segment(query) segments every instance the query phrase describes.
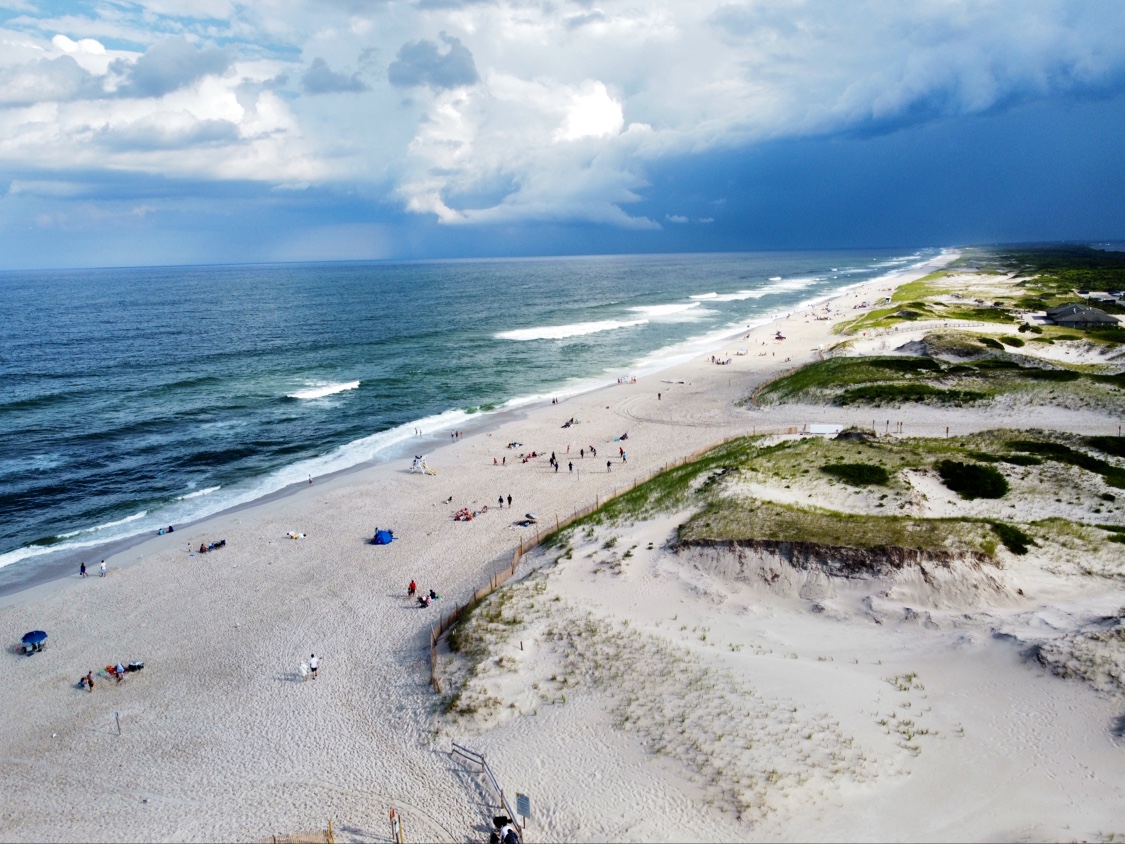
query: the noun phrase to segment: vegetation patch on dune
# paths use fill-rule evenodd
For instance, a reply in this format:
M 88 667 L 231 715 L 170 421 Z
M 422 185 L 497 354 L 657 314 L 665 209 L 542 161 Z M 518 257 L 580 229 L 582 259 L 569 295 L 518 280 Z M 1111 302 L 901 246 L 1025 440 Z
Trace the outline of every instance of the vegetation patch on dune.
M 548 544 L 565 545 L 574 534 L 600 524 L 630 523 L 662 513 L 688 511 L 684 539 L 794 541 L 867 548 L 962 549 L 991 554 L 1001 545 L 1016 554 L 1039 543 L 1076 542 L 1075 547 L 1098 553 L 1111 541 L 1105 533 L 1064 518 L 1031 524 L 1017 522 L 1006 501 L 1019 500 L 1021 512 L 1044 512 L 1065 496 L 1076 505 L 1085 500 L 1090 521 L 1106 522 L 1122 509 L 1113 493 L 1104 492 L 1103 475 L 1059 475 L 1059 465 L 1080 465 L 1105 470 L 1109 462 L 1085 453 L 1086 438 L 1000 430 L 946 438 L 848 437 L 742 438 L 726 443 L 693 462 L 669 470 L 615 499 L 548 540 Z M 938 479 L 942 462 L 972 467 L 951 475 L 974 503 L 973 518 L 937 519 L 918 514 L 928 506 L 911 473 Z M 1010 491 L 1001 499 L 983 497 L 1005 489 Z M 1011 446 L 1031 442 L 1034 453 Z M 810 505 L 834 500 L 833 509 Z M 1105 444 L 1117 448 L 1116 439 Z
M 882 466 L 865 463 L 838 463 L 836 464 L 821 465 L 820 471 L 837 478 L 846 483 L 854 486 L 885 485 L 891 480 L 888 472 Z
M 1119 488 L 1125 488 L 1125 469 L 1115 466 L 1107 461 L 1082 452 L 1062 443 L 1046 440 L 1019 439 L 1010 441 L 1007 445 L 1013 450 L 1027 453 L 1046 459 L 1079 467 L 1102 476 L 1107 484 Z
M 837 357 L 815 362 L 765 384 L 749 400 L 761 404 L 800 402 L 846 405 L 865 404 L 879 406 L 909 402 L 951 405 L 963 405 L 989 400 L 1005 394 L 1019 394 L 1036 403 L 1055 403 L 1066 398 L 1081 403 L 1108 403 L 1125 411 L 1125 374 L 1048 365 L 1029 357 L 1008 352 L 998 355 L 988 352 L 970 337 L 928 334 L 923 343 L 929 355 L 941 354 L 963 359 L 953 363 L 931 356 L 877 356 Z M 985 337 L 998 351 L 1008 348 L 1004 345 Z
M 968 500 L 980 498 L 1000 499 L 1007 493 L 1009 486 L 1003 475 L 992 467 L 946 459 L 937 464 L 937 470 L 944 484 L 962 498 Z
M 877 551 L 889 548 L 902 548 L 945 555 L 961 552 L 990 555 L 993 548 L 988 525 L 978 520 L 956 519 L 921 519 L 902 516 L 881 516 L 847 513 L 815 507 L 800 507 L 756 499 L 737 498 L 713 502 L 688 519 L 679 529 L 678 539 L 683 542 L 740 542 L 757 540 L 798 541 L 815 545 L 844 547 Z

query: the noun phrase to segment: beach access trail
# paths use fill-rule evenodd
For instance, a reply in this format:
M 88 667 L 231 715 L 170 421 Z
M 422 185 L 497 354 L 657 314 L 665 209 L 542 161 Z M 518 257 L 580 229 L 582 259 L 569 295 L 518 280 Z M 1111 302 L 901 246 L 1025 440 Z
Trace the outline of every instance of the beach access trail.
M 15 643 L 26 629 L 49 629 L 50 643 L 43 655 L 0 660 L 0 706 L 8 714 L 0 728 L 0 831 L 7 840 L 243 841 L 320 828 L 332 817 L 337 840 L 387 840 L 387 813 L 393 806 L 403 816 L 408 840 L 464 841 L 487 838 L 487 809 L 475 802 L 472 778 L 450 758 L 448 742 L 433 731 L 438 698 L 429 685 L 429 626 L 509 563 L 521 540 L 670 463 L 729 437 L 814 423 L 870 423 L 870 413 L 832 408 L 785 408 L 763 411 L 735 404 L 779 371 L 816 359 L 836 319 L 854 316 L 853 305 L 888 295 L 893 286 L 926 274 L 952 254 L 912 271 L 835 296 L 833 321 L 810 318 L 812 307 L 734 336 L 713 351 L 730 365 L 713 365 L 709 354 L 637 380 L 523 410 L 427 453 L 436 475 L 411 473 L 409 458 L 321 480 L 282 497 L 158 536 L 109 559 L 107 578 L 67 578 L 0 599 L 0 638 Z M 694 811 L 690 800 L 643 775 L 620 794 L 650 793 L 638 810 L 649 815 L 649 827 L 670 840 L 732 839 L 746 834 L 733 819 Z M 1006 418 L 911 408 L 904 432 L 933 433 L 947 426 L 988 427 Z M 77 680 L 91 669 L 136 658 L 147 667 L 118 685 L 99 678 L 93 694 L 77 690 Z M 579 830 L 612 838 L 615 829 L 567 826 L 567 814 L 589 811 L 579 803 L 543 808 L 558 836 Z M 573 765 L 584 766 L 591 748 L 625 741 L 593 722 L 573 748 Z M 405 594 L 410 579 L 443 597 L 426 610 Z M 298 667 L 314 652 L 320 660 L 317 680 L 302 681 Z M 509 792 L 532 790 L 536 783 L 506 779 L 502 754 L 496 769 Z M 394 543 L 376 547 L 368 542 L 376 527 L 394 530 Z M 1105 427 L 1095 414 L 1072 414 L 1065 425 Z M 199 555 L 200 542 L 227 539 L 223 550 Z M 514 526 L 529 511 L 539 515 L 539 525 Z M 469 522 L 452 520 L 461 507 L 478 514 Z M 534 450 L 539 456 L 524 464 L 517 455 Z M 598 457 L 578 455 L 593 444 Z

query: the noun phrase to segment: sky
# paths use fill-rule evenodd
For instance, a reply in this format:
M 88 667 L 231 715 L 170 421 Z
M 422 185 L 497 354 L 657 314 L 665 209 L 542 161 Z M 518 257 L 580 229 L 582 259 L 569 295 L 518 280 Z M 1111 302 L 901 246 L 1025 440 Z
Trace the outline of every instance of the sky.
M 0 0 L 0 269 L 212 263 L 962 245 L 975 243 L 1125 240 L 1125 3 L 1120 0 L 495 0 L 46 0 Z

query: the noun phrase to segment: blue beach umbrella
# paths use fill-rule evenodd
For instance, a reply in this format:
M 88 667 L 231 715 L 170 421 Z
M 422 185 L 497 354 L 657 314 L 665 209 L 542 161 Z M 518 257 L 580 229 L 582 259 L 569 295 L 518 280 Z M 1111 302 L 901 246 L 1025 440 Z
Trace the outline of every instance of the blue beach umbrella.
M 44 641 L 49 636 L 45 631 L 37 630 L 24 634 L 21 641 L 25 644 L 38 644 Z

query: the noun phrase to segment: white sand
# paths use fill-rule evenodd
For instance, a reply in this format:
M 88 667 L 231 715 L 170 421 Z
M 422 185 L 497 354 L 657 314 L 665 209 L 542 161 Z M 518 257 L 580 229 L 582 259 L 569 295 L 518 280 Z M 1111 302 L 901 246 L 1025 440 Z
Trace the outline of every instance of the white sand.
M 526 528 L 513 528 L 513 518 L 531 510 L 550 522 L 727 436 L 818 422 L 869 423 L 869 411 L 792 407 L 759 412 L 734 405 L 781 366 L 800 365 L 831 343 L 830 324 L 799 313 L 724 344 L 725 367 L 699 359 L 648 378 L 539 407 L 429 453 L 437 477 L 409 474 L 409 460 L 320 481 L 287 497 L 151 540 L 109 561 L 109 577 L 70 578 L 0 600 L 0 638 L 13 644 L 29 628 L 50 631 L 44 654 L 0 659 L 0 837 L 9 840 L 250 840 L 320 828 L 332 817 L 338 840 L 389 840 L 388 809 L 401 811 L 408 840 L 486 840 L 490 815 L 481 779 L 449 759 L 451 738 L 486 753 L 508 794 L 531 794 L 530 840 L 961 839 L 1101 840 L 1125 831 L 1125 759 L 1120 740 L 1121 697 L 1078 679 L 1063 679 L 1021 656 L 1026 643 L 1076 636 L 1125 603 L 1121 578 L 1058 574 L 1034 565 L 1004 575 L 1029 587 L 1023 601 L 968 601 L 965 610 L 926 605 L 908 584 L 798 584 L 789 589 L 736 579 L 663 549 L 678 520 L 674 515 L 618 531 L 618 548 L 638 546 L 617 574 L 594 547 L 525 581 L 515 591 L 536 604 L 511 644 L 480 682 L 503 704 L 485 717 L 449 721 L 429 685 L 428 625 L 506 565 Z M 914 409 L 891 414 L 909 436 L 1029 423 L 1021 411 Z M 1116 421 L 1088 410 L 1055 412 L 1036 426 L 1116 434 Z M 92 695 L 75 687 L 87 670 L 137 658 L 147 667 L 119 685 L 101 676 Z M 443 595 L 436 608 L 418 609 L 404 595 L 411 578 Z M 590 643 L 563 648 L 557 636 L 592 612 Z M 887 294 L 885 281 L 842 296 L 839 308 Z M 301 683 L 297 666 L 314 652 L 321 658 L 319 679 Z M 381 548 L 365 544 L 375 527 L 393 528 L 397 541 Z M 515 453 L 533 449 L 563 462 L 556 474 L 542 457 L 522 465 Z M 187 550 L 221 537 L 228 547 L 203 556 Z M 490 508 L 470 523 L 453 522 L 454 510 Z M 510 494 L 514 507 L 496 510 L 496 496 Z M 624 698 L 631 723 L 617 730 Z M 574 687 L 549 679 L 572 671 Z M 577 456 L 590 443 L 599 458 Z

